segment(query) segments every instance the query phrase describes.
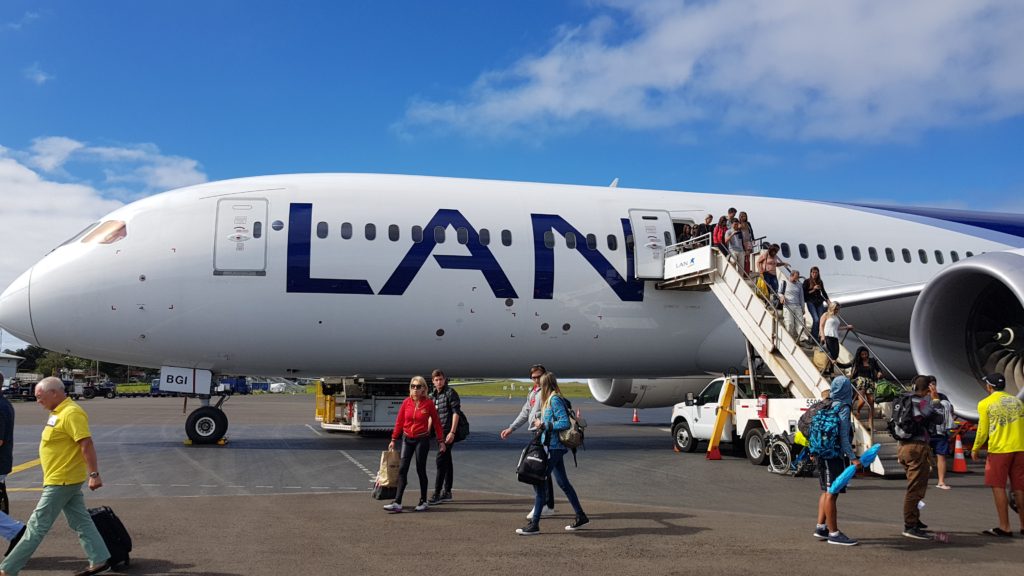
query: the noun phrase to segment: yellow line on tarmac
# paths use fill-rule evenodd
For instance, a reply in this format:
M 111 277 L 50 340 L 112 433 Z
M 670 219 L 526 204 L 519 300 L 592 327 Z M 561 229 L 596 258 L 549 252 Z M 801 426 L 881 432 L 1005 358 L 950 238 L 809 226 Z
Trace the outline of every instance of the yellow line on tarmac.
M 7 475 L 11 475 L 40 465 L 41 462 L 40 459 L 30 461 L 26 462 L 13 467 L 11 472 Z
M 36 487 L 34 488 L 8 488 L 7 491 L 10 492 L 40 492 L 44 489 L 41 487 Z

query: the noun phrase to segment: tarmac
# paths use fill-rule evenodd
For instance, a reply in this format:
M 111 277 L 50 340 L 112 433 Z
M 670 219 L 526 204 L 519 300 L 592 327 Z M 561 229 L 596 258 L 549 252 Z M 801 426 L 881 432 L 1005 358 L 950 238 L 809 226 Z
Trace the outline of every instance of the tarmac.
M 532 488 L 515 480 L 514 465 L 529 436 L 523 429 L 504 442 L 497 436 L 519 410 L 523 399 L 464 398 L 463 407 L 471 422 L 471 436 L 454 449 L 455 477 L 454 500 L 422 512 L 385 513 L 382 501 L 370 499 L 370 487 L 388 438 L 323 432 L 314 420 L 312 396 L 234 396 L 224 405 L 230 421 L 226 446 L 185 446 L 183 399 L 167 398 L 96 399 L 79 402 L 89 413 L 105 486 L 87 497 L 88 506 L 111 505 L 135 539 L 131 565 L 117 573 L 145 575 L 410 574 L 469 575 L 573 572 L 591 574 L 850 574 L 916 572 L 1019 573 L 1024 557 L 1024 537 L 997 540 L 980 532 L 997 524 L 990 489 L 984 486 L 981 464 L 971 464 L 969 474 L 949 474 L 950 491 L 929 488 L 921 520 L 948 536 L 948 542 L 912 540 L 901 536 L 905 480 L 858 476 L 839 500 L 840 528 L 862 545 L 850 548 L 825 544 L 812 537 L 819 489 L 817 479 L 774 475 L 738 456 L 708 462 L 701 453 L 675 454 L 668 429 L 670 409 L 641 410 L 639 424 L 631 423 L 632 412 L 581 400 L 574 402 L 588 421 L 586 448 L 578 453 L 579 468 L 569 465 L 569 475 L 592 522 L 580 532 L 564 531 L 574 514 L 556 487 L 556 516 L 542 520 L 540 536 L 516 536 L 532 503 Z M 27 520 L 41 489 L 41 470 L 34 462 L 45 413 L 37 404 L 16 402 L 15 465 L 26 465 L 8 477 L 12 516 Z M 59 519 L 22 574 L 68 574 L 87 564 L 74 533 Z M 404 503 L 415 505 L 419 485 L 412 473 Z M 433 457 L 427 471 L 433 484 Z

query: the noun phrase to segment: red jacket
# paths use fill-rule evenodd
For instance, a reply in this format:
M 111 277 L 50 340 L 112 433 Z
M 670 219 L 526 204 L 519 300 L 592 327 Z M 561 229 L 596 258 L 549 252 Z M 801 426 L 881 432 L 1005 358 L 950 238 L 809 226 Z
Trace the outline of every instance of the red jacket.
M 417 438 L 429 435 L 429 423 L 428 419 L 432 419 L 432 424 L 439 443 L 444 441 L 439 415 L 433 402 L 430 398 L 424 398 L 420 400 L 418 409 L 416 409 L 414 399 L 410 397 L 403 401 L 398 414 L 392 435 L 392 440 L 398 440 L 403 432 L 407 438 Z

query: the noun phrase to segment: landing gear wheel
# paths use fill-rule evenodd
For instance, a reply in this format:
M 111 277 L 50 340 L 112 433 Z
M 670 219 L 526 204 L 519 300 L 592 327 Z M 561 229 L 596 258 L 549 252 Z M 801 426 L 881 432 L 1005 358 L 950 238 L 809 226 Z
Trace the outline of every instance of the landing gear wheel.
M 751 464 L 759 466 L 764 465 L 766 458 L 766 452 L 764 442 L 764 432 L 760 429 L 752 429 L 747 432 L 744 439 L 744 443 L 746 450 L 747 457 Z
M 792 458 L 788 444 L 782 441 L 775 441 L 768 447 L 768 467 L 771 472 L 778 474 L 787 474 L 791 468 Z
M 698 441 L 693 436 L 686 421 L 682 421 L 673 426 L 672 434 L 676 448 L 680 451 L 690 453 L 694 452 L 697 448 Z
M 94 389 L 90 388 L 85 388 L 83 392 L 83 397 L 86 399 L 91 399 L 95 397 L 96 393 Z
M 209 406 L 203 406 L 193 411 L 188 417 L 186 423 L 186 434 L 193 444 L 214 444 L 223 438 L 228 427 L 228 419 L 222 410 Z

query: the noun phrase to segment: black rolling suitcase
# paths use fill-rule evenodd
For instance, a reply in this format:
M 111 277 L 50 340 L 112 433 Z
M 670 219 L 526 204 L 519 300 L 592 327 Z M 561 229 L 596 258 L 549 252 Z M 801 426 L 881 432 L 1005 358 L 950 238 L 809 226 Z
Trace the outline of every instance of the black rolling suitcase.
M 129 555 L 132 549 L 132 540 L 123 524 L 109 506 L 87 509 L 91 516 L 111 555 L 109 562 L 112 567 L 129 565 Z

